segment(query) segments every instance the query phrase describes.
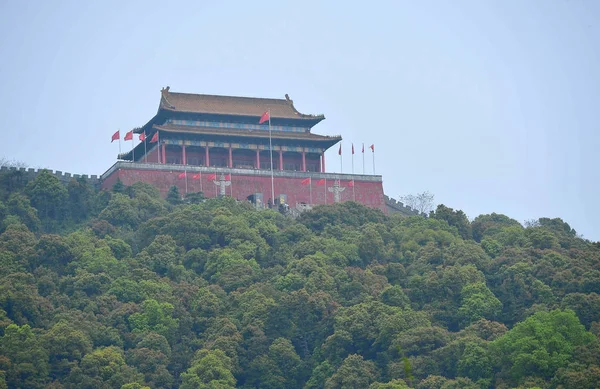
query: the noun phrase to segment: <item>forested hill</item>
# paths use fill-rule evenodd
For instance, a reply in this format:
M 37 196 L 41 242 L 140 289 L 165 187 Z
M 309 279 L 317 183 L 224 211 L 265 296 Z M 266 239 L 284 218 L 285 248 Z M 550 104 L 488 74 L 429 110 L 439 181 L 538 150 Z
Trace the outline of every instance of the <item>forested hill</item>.
M 440 206 L 429 217 L 391 217 L 351 202 L 318 207 L 295 220 L 274 211 L 255 211 L 249 204 L 226 198 L 203 201 L 201 194 L 189 195 L 183 204 L 175 190 L 163 201 L 154 188 L 140 183 L 127 188 L 117 184 L 112 192 L 97 192 L 82 181 L 72 180 L 66 187 L 50 174 L 40 174 L 30 183 L 16 172 L 0 176 L 0 388 L 212 388 L 306 388 L 437 389 L 460 388 L 596 388 L 600 379 L 600 246 L 582 239 L 561 219 L 542 219 L 526 228 L 503 214 L 480 215 L 470 223 L 463 212 Z

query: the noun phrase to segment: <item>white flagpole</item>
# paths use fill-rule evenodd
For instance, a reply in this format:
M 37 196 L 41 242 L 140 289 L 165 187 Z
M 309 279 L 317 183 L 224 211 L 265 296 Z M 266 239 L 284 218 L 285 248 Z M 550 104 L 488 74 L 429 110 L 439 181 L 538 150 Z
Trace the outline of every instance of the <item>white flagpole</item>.
M 365 158 L 364 147 L 364 143 L 362 143 L 362 168 L 363 176 L 365 173 Z
M 132 153 L 132 163 L 136 162 L 135 161 L 134 144 L 133 131 L 132 133 L 132 140 L 131 138 L 132 145 L 132 149 L 131 147 Z
M 352 173 L 354 176 L 354 148 L 352 143 Z
M 145 150 L 144 155 L 144 161 L 146 164 L 147 160 L 147 143 L 146 138 L 145 131 L 143 132 L 144 138 L 144 152 Z
M 271 122 L 270 107 L 268 111 L 269 119 L 269 136 L 270 156 L 270 160 L 271 180 L 271 188 L 273 203 L 275 202 L 274 193 L 274 187 L 273 168 L 273 164 L 272 145 Z
M 121 142 L 120 133 L 120 129 L 118 130 L 119 140 L 119 156 L 122 152 L 121 151 Z
M 376 171 L 375 168 L 375 156 L 374 147 L 372 151 L 373 157 L 373 173 L 374 175 Z

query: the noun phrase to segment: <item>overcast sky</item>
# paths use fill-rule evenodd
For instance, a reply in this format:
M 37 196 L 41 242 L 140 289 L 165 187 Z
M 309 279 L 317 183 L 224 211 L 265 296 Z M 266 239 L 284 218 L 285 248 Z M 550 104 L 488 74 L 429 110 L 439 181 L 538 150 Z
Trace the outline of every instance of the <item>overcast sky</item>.
M 169 85 L 172 91 L 181 92 L 282 98 L 287 92 L 301 113 L 324 114 L 328 118 L 313 129 L 315 133 L 344 136 L 344 172 L 351 172 L 350 144 L 376 144 L 376 173 L 383 175 L 385 193 L 392 197 L 429 190 L 437 202 L 465 211 L 470 218 L 490 212 L 502 213 L 521 221 L 542 217 L 561 217 L 586 238 L 600 241 L 599 119 L 600 113 L 600 1 L 591 0 L 551 0 L 338 2 L 281 0 L 274 2 L 232 1 L 0 1 L 0 116 L 2 120 L 0 157 L 19 160 L 33 166 L 76 173 L 103 174 L 115 161 L 119 145 L 110 143 L 110 135 L 119 128 L 124 132 L 147 122 L 157 111 L 161 87 Z M 340 171 L 336 147 L 327 153 L 327 170 Z M 360 152 L 355 157 L 355 172 L 363 172 Z M 371 154 L 366 155 L 366 171 L 372 172 Z

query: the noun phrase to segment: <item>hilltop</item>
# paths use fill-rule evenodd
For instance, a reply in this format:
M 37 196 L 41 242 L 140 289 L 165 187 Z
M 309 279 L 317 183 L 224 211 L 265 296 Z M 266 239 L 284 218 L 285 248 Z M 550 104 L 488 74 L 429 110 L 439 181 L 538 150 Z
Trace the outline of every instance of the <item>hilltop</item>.
M 175 188 L 164 201 L 154 187 L 141 183 L 99 191 L 83 176 L 63 182 L 55 175 L 41 171 L 31 178 L 19 171 L 0 173 L 0 388 L 270 388 L 412 388 L 425 389 L 472 388 L 594 388 L 600 377 L 600 244 L 579 238 L 574 229 L 560 219 L 541 218 L 525 227 L 508 216 L 498 214 L 480 215 L 471 222 L 462 211 L 440 205 L 429 217 L 392 215 L 351 202 L 320 206 L 293 219 L 271 210 L 260 210 L 228 197 L 205 200 L 200 192 L 181 199 Z

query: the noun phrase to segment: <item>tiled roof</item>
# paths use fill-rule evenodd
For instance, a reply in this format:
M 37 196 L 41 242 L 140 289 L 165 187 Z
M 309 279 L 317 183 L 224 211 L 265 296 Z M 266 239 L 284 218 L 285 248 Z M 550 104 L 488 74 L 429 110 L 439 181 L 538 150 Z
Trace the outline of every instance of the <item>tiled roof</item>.
M 273 99 L 246 97 L 224 96 L 180 93 L 170 92 L 169 87 L 162 88 L 162 93 L 160 105 L 160 109 L 183 112 L 227 115 L 242 116 L 252 116 L 257 117 L 257 121 L 264 112 L 270 110 L 272 118 L 289 119 L 301 119 L 314 121 L 318 122 L 324 119 L 324 115 L 308 115 L 298 112 L 295 108 L 291 99 L 286 94 L 285 99 Z
M 269 132 L 264 130 L 242 130 L 234 129 L 212 128 L 169 125 L 154 125 L 153 128 L 162 131 L 174 133 L 194 134 L 203 135 L 229 136 L 258 138 L 269 138 Z M 271 136 L 274 139 L 306 140 L 311 141 L 333 141 L 334 144 L 342 139 L 341 135 L 331 136 L 320 135 L 307 132 L 294 132 L 272 131 Z

